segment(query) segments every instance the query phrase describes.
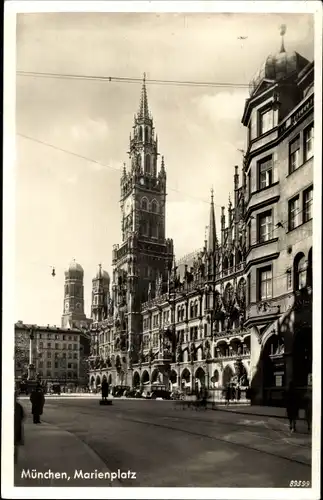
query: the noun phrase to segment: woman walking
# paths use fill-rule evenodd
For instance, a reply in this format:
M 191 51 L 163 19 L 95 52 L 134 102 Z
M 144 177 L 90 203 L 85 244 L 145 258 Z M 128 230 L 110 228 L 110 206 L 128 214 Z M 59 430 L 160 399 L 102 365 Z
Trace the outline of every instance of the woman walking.
M 32 405 L 33 423 L 37 424 L 41 423 L 40 419 L 40 415 L 42 415 L 45 401 L 45 398 L 40 384 L 38 384 L 31 394 L 30 399 Z

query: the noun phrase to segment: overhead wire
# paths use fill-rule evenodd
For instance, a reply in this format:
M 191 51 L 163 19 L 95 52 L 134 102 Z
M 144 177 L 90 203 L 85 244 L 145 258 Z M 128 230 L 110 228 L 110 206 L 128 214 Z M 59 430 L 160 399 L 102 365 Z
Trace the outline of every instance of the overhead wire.
M 63 79 L 68 80 L 99 81 L 113 83 L 111 82 L 120 83 L 142 83 L 144 78 L 128 77 L 123 77 L 99 75 L 70 74 L 47 72 L 16 70 L 16 74 L 20 76 L 43 78 Z M 225 88 L 249 88 L 249 83 L 218 82 L 209 82 L 187 81 L 176 80 L 154 79 L 145 79 L 145 83 L 155 85 L 198 87 Z

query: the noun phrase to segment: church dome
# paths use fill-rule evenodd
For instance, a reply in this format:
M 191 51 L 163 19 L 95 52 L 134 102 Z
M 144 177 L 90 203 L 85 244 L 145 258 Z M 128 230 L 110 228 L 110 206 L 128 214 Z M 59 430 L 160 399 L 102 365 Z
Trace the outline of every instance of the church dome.
M 68 270 L 68 272 L 77 273 L 84 275 L 84 271 L 81 265 L 76 262 L 75 259 L 70 263 Z
M 103 270 L 101 266 L 102 265 L 100 265 L 98 270 L 93 280 L 102 279 L 104 283 L 110 283 L 110 277 L 107 271 Z
M 252 94 L 261 82 L 262 80 L 267 79 L 275 82 L 280 81 L 294 74 L 298 74 L 309 64 L 308 60 L 295 51 L 287 52 L 284 46 L 284 41 L 282 40 L 281 48 L 279 53 L 273 55 L 269 55 L 250 83 L 250 93 Z M 285 32 L 284 30 L 281 34 L 283 36 Z

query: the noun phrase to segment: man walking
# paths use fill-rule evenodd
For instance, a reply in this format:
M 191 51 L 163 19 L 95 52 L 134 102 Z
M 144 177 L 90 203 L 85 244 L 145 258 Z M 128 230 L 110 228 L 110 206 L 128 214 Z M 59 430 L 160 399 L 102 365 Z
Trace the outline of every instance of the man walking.
M 103 401 L 106 401 L 108 397 L 109 391 L 109 385 L 107 381 L 105 380 L 103 380 L 101 388 L 102 398 Z
M 299 407 L 298 402 L 297 394 L 294 385 L 295 384 L 291 381 L 285 395 L 285 402 L 287 415 L 289 422 L 290 431 L 292 432 L 296 432 L 296 420 L 298 416 Z
M 42 415 L 45 401 L 45 398 L 40 384 L 37 384 L 36 388 L 32 391 L 30 398 L 31 404 L 32 404 L 33 424 L 37 424 L 41 423 L 40 419 L 40 415 Z

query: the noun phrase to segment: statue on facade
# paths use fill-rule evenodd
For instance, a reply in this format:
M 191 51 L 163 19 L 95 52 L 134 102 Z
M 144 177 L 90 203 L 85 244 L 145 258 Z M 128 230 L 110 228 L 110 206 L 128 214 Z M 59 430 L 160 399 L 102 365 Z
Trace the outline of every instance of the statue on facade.
M 237 349 L 237 355 L 240 356 L 242 355 L 242 347 L 239 345 Z
M 205 359 L 207 359 L 207 360 L 211 358 L 211 351 L 210 344 L 208 340 L 205 341 L 204 349 L 205 355 Z
M 190 345 L 190 361 L 193 362 L 195 361 L 195 351 L 196 353 L 195 345 L 196 344 L 192 343 Z
M 148 360 L 150 364 L 154 359 L 154 354 L 152 348 L 150 348 L 148 354 Z
M 176 362 L 180 363 L 181 361 L 182 363 L 182 351 L 180 343 L 178 343 L 176 349 Z
M 151 301 L 152 297 L 152 286 L 151 282 L 149 282 L 148 289 L 148 301 Z

